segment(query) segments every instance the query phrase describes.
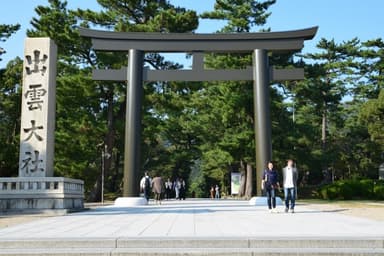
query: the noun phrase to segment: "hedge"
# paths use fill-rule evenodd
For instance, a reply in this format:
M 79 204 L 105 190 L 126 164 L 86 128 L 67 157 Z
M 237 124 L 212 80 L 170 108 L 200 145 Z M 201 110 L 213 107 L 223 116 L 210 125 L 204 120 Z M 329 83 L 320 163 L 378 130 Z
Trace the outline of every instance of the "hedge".
M 349 180 L 343 180 L 337 181 L 331 184 L 321 187 L 318 192 L 319 196 L 323 199 L 331 200 L 338 199 L 344 200 L 361 199 L 365 199 L 384 200 L 384 180 L 380 180 L 362 179 L 361 180 L 355 179 Z

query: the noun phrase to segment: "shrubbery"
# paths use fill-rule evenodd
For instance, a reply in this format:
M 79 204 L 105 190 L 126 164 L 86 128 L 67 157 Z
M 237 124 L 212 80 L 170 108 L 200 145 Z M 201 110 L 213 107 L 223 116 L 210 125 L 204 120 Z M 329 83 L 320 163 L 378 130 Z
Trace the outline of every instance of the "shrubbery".
M 329 185 L 325 185 L 319 189 L 319 196 L 323 199 L 331 200 L 336 199 L 348 200 L 355 199 L 369 199 L 384 200 L 384 181 L 382 180 L 360 179 L 351 179 L 349 180 L 343 180 L 337 181 Z

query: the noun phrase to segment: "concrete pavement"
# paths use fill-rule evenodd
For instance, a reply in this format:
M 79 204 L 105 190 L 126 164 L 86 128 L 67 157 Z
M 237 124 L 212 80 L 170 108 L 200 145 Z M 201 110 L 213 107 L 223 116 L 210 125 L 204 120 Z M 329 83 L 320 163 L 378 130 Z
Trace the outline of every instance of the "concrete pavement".
M 310 255 L 315 256 L 337 255 L 384 256 L 384 222 L 349 216 L 340 213 L 343 209 L 335 211 L 324 211 L 298 205 L 295 214 L 283 213 L 284 208 L 280 206 L 280 213 L 269 213 L 265 206 L 249 206 L 248 201 L 232 200 L 187 200 L 185 201 L 164 201 L 162 205 L 151 204 L 146 206 L 126 207 L 106 206 L 62 216 L 48 217 L 27 223 L 0 229 L 0 256 L 9 256 L 22 255 L 26 256 L 39 255 L 53 256 L 82 255 L 124 256 L 131 255 L 196 255 L 245 255 L 249 256 L 264 255 L 274 256 L 289 255 Z

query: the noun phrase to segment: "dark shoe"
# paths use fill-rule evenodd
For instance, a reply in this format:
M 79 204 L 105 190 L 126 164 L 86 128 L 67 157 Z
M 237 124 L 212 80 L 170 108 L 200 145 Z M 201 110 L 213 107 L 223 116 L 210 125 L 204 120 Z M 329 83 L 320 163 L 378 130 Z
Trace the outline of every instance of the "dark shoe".
M 285 213 L 288 213 L 289 209 L 287 208 L 285 208 Z

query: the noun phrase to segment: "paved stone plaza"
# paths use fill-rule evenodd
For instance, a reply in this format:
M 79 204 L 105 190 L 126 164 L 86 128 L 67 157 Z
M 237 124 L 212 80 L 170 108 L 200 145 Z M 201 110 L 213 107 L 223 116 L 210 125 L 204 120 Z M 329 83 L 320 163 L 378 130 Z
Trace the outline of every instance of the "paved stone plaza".
M 152 201 L 150 205 L 125 208 L 108 206 L 94 208 L 86 211 L 59 216 L 48 217 L 22 224 L 0 229 L 0 255 L 195 255 L 361 255 L 384 255 L 384 221 L 378 221 L 341 214 L 342 209 L 333 211 L 317 210 L 299 204 L 294 214 L 283 212 L 284 208 L 280 206 L 280 213 L 269 213 L 265 206 L 249 206 L 248 201 L 212 200 L 187 200 L 185 201 L 164 201 L 162 205 L 155 205 Z
M 264 206 L 249 206 L 247 201 L 213 200 L 189 200 L 185 201 L 163 201 L 163 205 L 154 205 L 152 201 L 150 205 L 125 208 L 109 206 L 100 207 L 86 211 L 60 216 L 46 218 L 16 226 L 0 229 L 0 239 L 21 238 L 42 238 L 107 237 L 111 238 L 128 237 L 263 237 L 296 236 L 343 236 L 366 237 L 379 237 L 384 238 L 384 222 L 371 220 L 340 214 L 342 210 L 330 211 L 315 210 L 298 205 L 295 214 L 283 213 L 283 206 L 279 207 L 280 213 L 270 214 Z

